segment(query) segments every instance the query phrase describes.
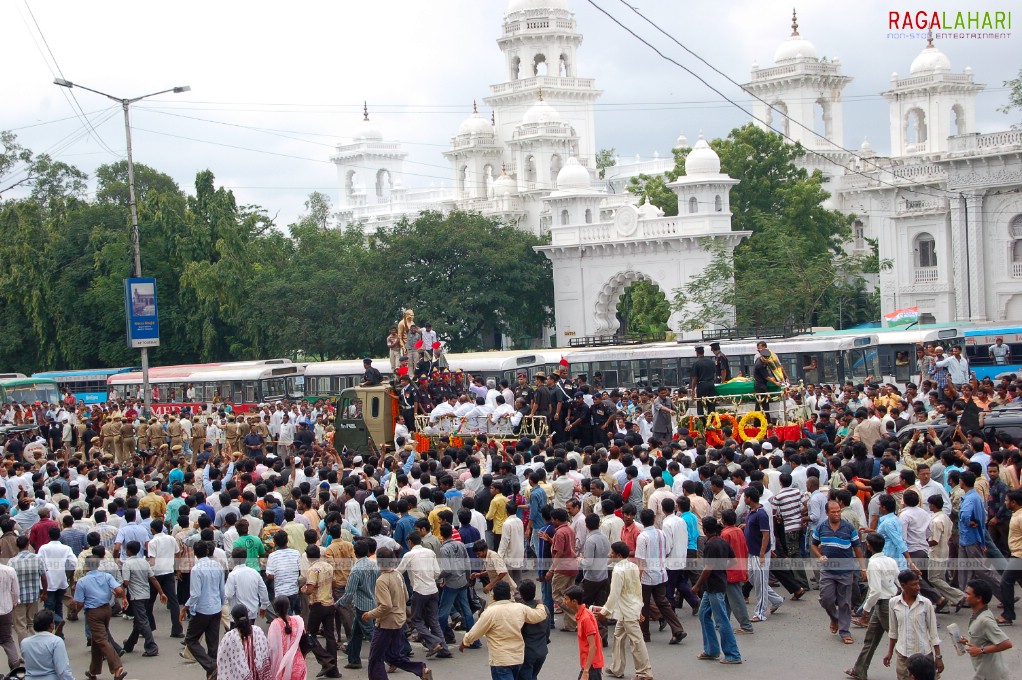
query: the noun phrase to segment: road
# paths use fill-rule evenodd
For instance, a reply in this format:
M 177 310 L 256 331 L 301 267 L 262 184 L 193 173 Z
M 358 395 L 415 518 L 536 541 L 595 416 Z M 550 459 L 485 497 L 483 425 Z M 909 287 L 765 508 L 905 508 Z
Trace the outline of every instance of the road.
M 655 678 L 664 680 L 691 677 L 698 673 L 699 678 L 742 678 L 785 677 L 844 678 L 843 670 L 852 665 L 859 651 L 864 630 L 853 629 L 856 645 L 845 646 L 829 630 L 827 617 L 818 604 L 815 590 L 800 602 L 787 601 L 768 621 L 756 624 L 756 634 L 738 637 L 744 664 L 740 666 L 725 666 L 695 659 L 701 651 L 701 635 L 698 621 L 687 609 L 679 616 L 689 635 L 679 646 L 668 646 L 669 631 L 653 632 L 653 641 L 648 645 Z M 164 608 L 157 613 L 159 658 L 142 658 L 140 643 L 135 652 L 124 657 L 129 680 L 203 680 L 203 673 L 197 665 L 179 658 L 180 641 L 169 637 L 169 615 Z M 577 677 L 579 667 L 575 634 L 552 630 L 548 660 L 540 677 L 552 680 L 572 680 Z M 454 649 L 454 659 L 436 659 L 429 662 L 437 680 L 449 678 L 489 678 L 485 647 L 460 654 Z M 973 677 L 968 656 L 957 657 L 946 636 L 945 626 L 953 621 L 966 631 L 970 612 L 964 608 L 959 614 L 937 615 L 944 642 L 945 679 L 961 679 Z M 66 623 L 65 633 L 75 678 L 82 680 L 88 667 L 90 650 L 85 647 L 83 621 Z M 886 637 L 870 668 L 869 680 L 895 680 L 894 668 L 884 668 L 881 661 L 887 645 Z M 1022 658 L 1022 627 L 1005 629 L 1016 646 L 1008 653 L 1009 667 L 1017 667 Z M 130 622 L 118 619 L 111 623 L 114 634 L 122 641 L 130 631 Z M 342 670 L 345 678 L 365 679 L 368 672 L 363 670 Z M 308 659 L 311 679 L 320 670 L 311 654 Z M 414 645 L 417 659 L 425 658 L 421 645 Z M 634 672 L 629 658 L 625 678 L 631 678 Z M 398 670 L 392 678 L 411 677 Z M 366 645 L 362 652 L 364 665 L 368 652 Z M 101 677 L 111 677 L 105 666 Z M 611 651 L 606 649 L 608 666 Z

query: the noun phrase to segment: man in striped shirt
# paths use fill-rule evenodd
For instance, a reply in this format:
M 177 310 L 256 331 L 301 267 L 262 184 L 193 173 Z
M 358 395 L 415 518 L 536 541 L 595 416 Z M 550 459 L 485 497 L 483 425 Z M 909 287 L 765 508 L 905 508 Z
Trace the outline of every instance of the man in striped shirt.
M 46 592 L 46 582 L 45 567 L 40 557 L 29 550 L 29 541 L 27 535 L 17 536 L 16 544 L 20 552 L 8 562 L 9 566 L 15 570 L 19 586 L 19 602 L 14 609 L 14 617 L 13 624 L 19 643 L 32 634 L 32 622 L 35 614 L 38 610 L 41 597 Z
M 796 587 L 791 597 L 797 601 L 810 589 L 805 571 L 800 565 L 802 542 L 804 495 L 798 487 L 794 485 L 792 474 L 782 473 L 780 477 L 781 490 L 772 500 L 777 517 L 783 526 L 786 551 L 789 564 L 787 571 Z
M 867 580 L 866 567 L 857 532 L 847 521 L 841 518 L 841 505 L 834 500 L 827 503 L 827 521 L 822 523 L 814 530 L 812 538 L 812 551 L 821 563 L 820 584 L 820 602 L 830 618 L 830 633 L 838 633 L 845 644 L 854 644 L 850 632 L 854 568 L 853 555 L 860 565 L 862 580 Z
M 368 558 L 376 551 L 376 542 L 371 539 L 357 539 L 354 543 L 354 550 L 357 560 L 349 573 L 343 596 L 336 603 L 340 607 L 350 606 L 354 611 L 352 630 L 347 646 L 348 663 L 344 667 L 348 669 L 362 669 L 360 655 L 363 640 L 371 640 L 373 633 L 373 620 L 363 620 L 362 615 L 376 607 L 375 588 L 380 572 L 378 564 Z

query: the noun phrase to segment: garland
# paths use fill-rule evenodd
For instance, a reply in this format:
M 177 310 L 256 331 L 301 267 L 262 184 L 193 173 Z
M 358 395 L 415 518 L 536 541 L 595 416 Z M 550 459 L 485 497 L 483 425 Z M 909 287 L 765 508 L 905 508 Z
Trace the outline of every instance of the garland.
M 724 443 L 723 433 L 718 429 L 711 429 L 707 428 L 705 435 L 707 445 L 713 448 L 719 448 L 723 447 Z
M 685 425 L 691 435 L 696 432 L 703 434 L 705 430 L 705 426 L 701 423 L 699 418 L 694 415 L 690 415 L 685 420 Z
M 718 415 L 719 428 L 723 430 L 725 425 L 729 425 L 732 432 L 732 436 L 738 438 L 739 424 L 734 415 L 725 412 Z
M 738 423 L 738 435 L 744 441 L 748 441 L 752 439 L 761 440 L 767 435 L 769 423 L 766 416 L 763 412 L 757 411 L 751 411 L 744 415 Z M 756 433 L 752 436 L 748 436 L 746 429 L 749 424 L 755 420 L 757 425 Z

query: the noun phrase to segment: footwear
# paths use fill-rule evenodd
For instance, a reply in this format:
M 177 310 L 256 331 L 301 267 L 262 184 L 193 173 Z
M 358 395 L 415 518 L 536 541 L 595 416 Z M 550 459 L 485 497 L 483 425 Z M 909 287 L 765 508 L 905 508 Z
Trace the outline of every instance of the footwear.
M 836 634 L 838 632 L 839 624 L 837 620 L 831 620 L 830 625 L 830 631 L 832 634 Z
M 846 635 L 841 637 L 841 642 L 842 640 L 843 644 L 850 645 L 854 644 L 854 640 L 850 635 Z
M 741 628 L 737 629 L 734 629 L 734 634 L 739 635 L 749 635 L 754 634 L 754 631 L 750 630 L 746 630 Z
M 154 657 L 159 656 L 159 651 L 158 650 L 155 652 L 151 652 L 153 653 L 147 652 L 145 652 L 141 655 L 144 657 Z
M 620 679 L 624 678 L 624 674 L 616 674 L 608 671 L 608 675 L 612 677 Z
M 703 660 L 707 661 L 714 660 L 714 661 L 719 659 L 719 655 L 715 656 L 704 653 L 700 653 L 697 658 L 699 660 Z
M 387 670 L 388 674 L 396 672 L 397 668 L 396 666 L 392 664 L 388 664 L 387 666 Z
M 807 592 L 805 588 L 800 587 L 792 596 L 793 601 L 798 601 Z
M 317 677 L 324 678 L 341 678 L 342 675 L 335 665 L 334 665 L 320 671 L 317 675 Z
M 1002 616 L 998 616 L 996 619 L 997 624 L 1004 626 L 1013 626 L 1013 620 L 1006 619 Z
M 421 676 L 421 680 L 433 680 L 432 670 L 427 667 L 424 667 L 423 672 Z
M 741 659 L 730 660 L 725 658 L 719 661 L 720 664 L 729 665 L 739 665 L 743 663 Z
M 88 648 L 92 646 L 92 641 L 93 640 L 89 639 L 87 640 L 86 641 L 86 647 Z
M 185 636 L 183 632 L 179 633 L 171 633 L 170 637 L 173 638 L 179 639 L 183 639 Z
M 426 658 L 431 658 L 435 656 L 443 650 L 443 644 L 438 643 L 426 652 Z
M 680 643 L 688 634 L 684 631 L 683 631 L 671 637 L 669 644 L 671 645 L 675 645 Z
M 114 680 L 125 680 L 128 674 L 125 668 L 122 666 L 117 673 L 114 674 Z M 214 668 L 213 674 L 215 675 L 216 672 Z
M 477 650 L 482 648 L 482 644 L 481 641 L 477 641 L 467 646 L 467 649 L 472 649 Z
M 442 658 L 446 659 L 453 658 L 453 654 L 449 651 L 445 650 L 442 650 L 442 651 L 438 653 L 436 658 Z
M 659 622 L 659 631 L 662 631 L 661 632 L 667 628 L 668 624 L 666 620 L 662 618 Z
M 66 622 L 62 620 L 55 625 L 54 635 L 59 636 L 57 637 L 62 637 L 62 633 Z
M 776 605 L 772 607 L 771 607 L 769 611 L 771 615 L 777 612 L 777 611 L 783 603 L 783 599 L 781 602 Z
M 344 665 L 345 670 L 346 669 L 362 669 L 362 664 L 358 663 L 359 664 L 348 663 Z
M 756 616 L 754 616 L 750 618 L 750 622 L 756 623 L 760 622 L 764 622 L 768 619 L 762 617 Z
M 961 600 L 954 605 L 956 615 L 963 607 L 967 606 L 967 604 L 965 598 L 962 598 Z
M 84 677 L 88 680 L 97 680 L 97 675 L 90 672 L 85 672 Z
M 121 655 L 125 654 L 129 654 L 133 652 L 133 646 L 131 646 L 125 643 L 122 643 L 122 653 Z
M 860 619 L 854 617 L 851 621 L 854 626 L 858 628 L 864 629 L 868 627 L 868 622 L 864 622 Z
M 196 663 L 195 659 L 185 655 L 185 651 L 181 651 L 180 653 L 179 651 L 179 657 L 183 659 L 188 663 Z
M 848 677 L 854 680 L 867 680 L 855 672 L 854 669 L 845 669 L 844 674 Z
M 698 605 L 692 608 L 692 616 L 698 616 L 699 612 L 699 607 Z

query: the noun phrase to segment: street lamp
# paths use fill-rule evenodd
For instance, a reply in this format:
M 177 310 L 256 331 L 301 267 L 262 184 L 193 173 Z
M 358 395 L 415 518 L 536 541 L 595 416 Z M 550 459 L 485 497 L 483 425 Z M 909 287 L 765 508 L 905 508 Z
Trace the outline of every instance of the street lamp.
M 123 107 L 126 141 L 129 197 L 129 206 L 131 221 L 131 235 L 133 254 L 133 278 L 140 278 L 142 273 L 140 254 L 139 229 L 135 192 L 129 108 L 132 104 L 147 98 L 167 93 L 183 93 L 191 90 L 190 86 L 179 86 L 133 98 L 121 98 L 60 78 L 56 78 L 53 84 L 70 89 L 76 87 L 105 97 L 119 103 Z M 146 347 L 140 348 L 143 379 L 143 389 L 146 414 L 151 414 L 151 393 L 149 383 L 149 374 L 148 351 Z

